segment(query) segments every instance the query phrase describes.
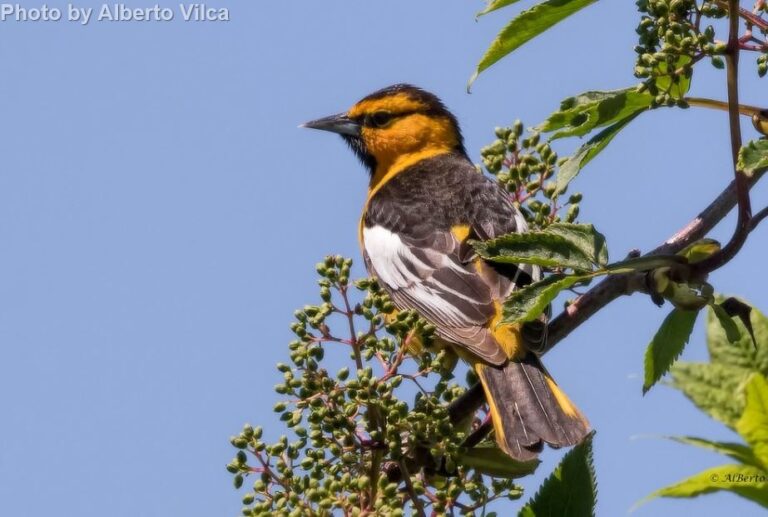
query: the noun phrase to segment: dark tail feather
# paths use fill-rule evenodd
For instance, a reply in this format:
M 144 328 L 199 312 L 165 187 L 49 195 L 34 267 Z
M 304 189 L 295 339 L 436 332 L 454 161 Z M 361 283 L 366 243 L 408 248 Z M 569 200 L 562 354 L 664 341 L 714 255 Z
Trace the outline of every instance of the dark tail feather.
M 489 403 L 497 442 L 501 449 L 515 459 L 526 460 L 536 457 L 545 443 L 555 448 L 574 445 L 580 442 L 590 431 L 588 421 L 560 389 L 534 354 L 530 353 L 521 361 L 509 361 L 502 368 L 480 363 L 475 366 Z

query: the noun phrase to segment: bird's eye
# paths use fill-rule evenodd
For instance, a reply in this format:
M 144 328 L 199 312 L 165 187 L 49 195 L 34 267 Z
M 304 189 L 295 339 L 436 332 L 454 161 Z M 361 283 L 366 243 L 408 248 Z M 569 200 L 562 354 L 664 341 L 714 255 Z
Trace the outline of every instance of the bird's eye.
M 376 127 L 381 128 L 387 126 L 391 121 L 393 117 L 391 113 L 387 111 L 377 111 L 370 115 L 369 118 L 370 124 Z

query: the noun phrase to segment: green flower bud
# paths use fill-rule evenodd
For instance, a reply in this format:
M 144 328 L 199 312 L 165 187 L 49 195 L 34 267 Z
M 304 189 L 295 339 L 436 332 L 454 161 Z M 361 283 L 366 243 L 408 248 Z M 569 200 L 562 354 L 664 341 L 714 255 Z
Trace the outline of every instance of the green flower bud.
M 519 120 L 515 120 L 515 121 L 512 128 L 515 135 L 519 137 L 521 134 L 522 136 L 523 128 L 523 123 L 518 119 Z
M 244 449 L 246 448 L 248 444 L 248 440 L 242 437 L 232 437 L 230 441 L 233 446 L 239 449 Z
M 575 221 L 579 214 L 579 205 L 577 204 L 572 204 L 569 208 L 567 212 L 566 219 L 566 221 L 570 223 Z

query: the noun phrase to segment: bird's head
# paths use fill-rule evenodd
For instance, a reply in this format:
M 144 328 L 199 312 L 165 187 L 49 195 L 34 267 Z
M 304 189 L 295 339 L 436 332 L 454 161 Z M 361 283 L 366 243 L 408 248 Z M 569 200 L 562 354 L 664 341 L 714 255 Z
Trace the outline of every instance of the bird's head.
M 448 152 L 456 152 L 466 155 L 460 130 L 457 120 L 447 109 L 437 96 L 414 86 L 406 84 L 397 84 L 372 93 L 358 102 L 345 112 L 304 123 L 302 127 L 335 132 L 342 136 L 374 176 L 392 168 L 409 162 Z

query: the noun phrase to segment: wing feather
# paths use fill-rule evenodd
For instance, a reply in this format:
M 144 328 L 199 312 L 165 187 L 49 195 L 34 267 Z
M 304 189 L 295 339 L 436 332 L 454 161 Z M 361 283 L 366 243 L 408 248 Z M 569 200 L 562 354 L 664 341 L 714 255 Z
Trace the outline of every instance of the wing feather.
M 409 244 L 405 238 L 380 226 L 364 228 L 365 257 L 371 271 L 383 284 L 398 307 L 415 309 L 428 320 L 436 325 L 438 336 L 464 346 L 477 355 L 494 364 L 501 364 L 507 359 L 486 326 L 494 314 L 495 308 L 492 290 L 472 268 L 471 264 L 462 264 L 457 253 L 459 243 L 443 234 L 439 235 L 428 248 Z
M 436 326 L 437 334 L 444 339 L 464 347 L 489 363 L 499 365 L 507 361 L 507 357 L 489 328 L 501 302 L 518 286 L 540 279 L 540 268 L 529 265 L 494 264 L 478 258 L 467 239 L 488 240 L 507 233 L 525 231 L 527 227 L 523 216 L 514 206 L 507 192 L 496 183 L 478 173 L 464 156 L 446 155 L 423 161 L 398 175 L 377 192 L 367 205 L 363 223 L 363 253 L 367 268 L 389 293 L 395 305 L 401 309 L 414 309 Z M 455 225 L 469 228 L 469 237 L 464 231 L 460 241 L 451 229 Z

